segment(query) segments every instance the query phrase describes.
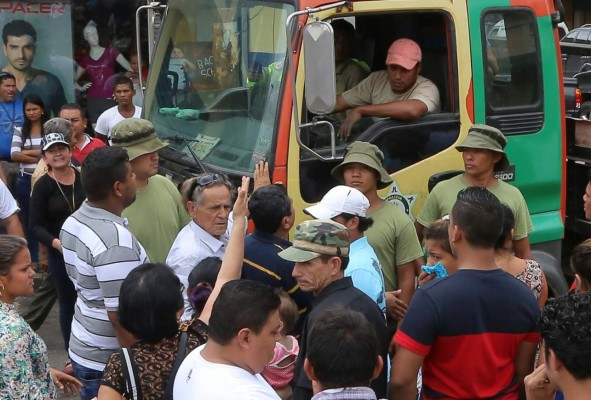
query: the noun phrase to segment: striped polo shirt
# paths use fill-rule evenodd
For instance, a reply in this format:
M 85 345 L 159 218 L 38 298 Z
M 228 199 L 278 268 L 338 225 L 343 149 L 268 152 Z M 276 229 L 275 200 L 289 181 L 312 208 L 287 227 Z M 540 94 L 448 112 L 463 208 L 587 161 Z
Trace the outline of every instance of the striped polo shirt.
M 80 208 L 65 221 L 60 234 L 66 270 L 77 291 L 77 298 L 69 346 L 69 355 L 72 360 L 81 365 L 91 369 L 102 371 L 106 364 L 111 353 L 119 347 L 112 324 L 109 320 L 107 312 L 118 311 L 120 286 L 131 270 L 149 261 L 144 248 L 128 229 L 126 220 L 103 209 L 92 207 L 85 201 Z
M 27 138 L 23 144 L 23 135 L 21 129 L 23 128 L 15 128 L 12 139 L 11 148 L 11 156 L 16 153 L 20 153 L 24 150 L 41 150 L 41 137 Z M 21 173 L 32 175 L 35 170 L 37 166 L 37 163 L 20 163 L 20 169 Z

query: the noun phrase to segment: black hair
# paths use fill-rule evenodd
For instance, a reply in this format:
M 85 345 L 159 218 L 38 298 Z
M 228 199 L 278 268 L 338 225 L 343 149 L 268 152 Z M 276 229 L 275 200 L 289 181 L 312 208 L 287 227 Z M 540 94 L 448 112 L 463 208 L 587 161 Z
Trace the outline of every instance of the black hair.
M 85 111 L 83 107 L 76 103 L 67 103 L 60 108 L 60 111 L 65 110 L 78 110 L 83 118 L 85 117 Z
M 226 345 L 243 329 L 248 328 L 256 334 L 260 333 L 272 313 L 278 310 L 280 305 L 280 299 L 270 286 L 257 281 L 245 280 L 235 280 L 227 283 L 223 286 L 213 306 L 209 322 L 209 338 L 221 345 Z
M 89 201 L 96 201 L 105 200 L 108 196 L 116 182 L 125 182 L 127 178 L 128 168 L 127 164 L 129 160 L 128 154 L 123 148 L 115 146 L 105 146 L 94 150 L 88 155 L 82 164 L 81 173 L 81 183 Z
M 347 223 L 351 218 L 357 217 L 359 218 L 358 229 L 360 232 L 364 232 L 372 226 L 374 221 L 371 217 L 366 217 L 358 216 L 353 214 L 345 213 L 338 214 L 343 217 Z
M 310 331 L 306 357 L 312 365 L 315 374 L 323 389 L 369 386 L 380 352 L 378 340 L 375 330 L 362 313 L 340 307 L 335 307 L 319 313 Z
M 187 292 L 190 304 L 195 312 L 196 316 L 200 315 L 215 285 L 221 267 L 222 261 L 219 257 L 207 257 L 199 262 L 193 269 L 189 275 Z
M 453 223 L 462 229 L 467 242 L 472 246 L 478 248 L 493 248 L 499 237 L 502 229 L 503 221 L 503 210 L 501 203 L 495 195 L 485 188 L 472 186 L 464 189 L 459 192 L 457 196 L 457 200 L 453 207 L 451 212 Z
M 449 224 L 448 220 L 438 219 L 425 228 L 424 235 L 425 240 L 432 240 L 436 241 L 443 250 L 450 254 L 453 254 L 450 243 L 448 230 Z
M 580 275 L 581 279 L 584 280 L 587 285 L 591 284 L 591 239 L 587 239 L 575 247 L 572 252 L 570 260 L 571 267 L 574 273 Z
M 28 22 L 24 20 L 14 20 L 4 25 L 2 33 L 2 38 L 5 45 L 7 44 L 8 36 L 14 36 L 18 37 L 22 36 L 27 35 L 32 37 L 34 42 L 38 41 L 37 40 L 37 33 L 34 27 Z
M 323 263 L 328 263 L 331 258 L 334 257 L 338 257 L 341 261 L 341 271 L 345 271 L 348 265 L 350 260 L 348 256 L 341 256 L 329 255 L 321 254 L 319 257 Z
M 23 148 L 26 141 L 31 138 L 31 132 L 32 124 L 30 120 L 26 117 L 25 109 L 27 104 L 32 104 L 36 105 L 40 107 L 42 111 L 40 122 L 42 125 L 49 120 L 44 103 L 41 97 L 35 94 L 28 94 L 23 100 L 23 115 L 25 116 L 23 125 L 21 130 L 22 134 L 22 142 Z M 29 148 L 32 149 L 32 143 L 30 143 Z M 43 128 L 40 134 L 43 135 Z
M 128 85 L 133 91 L 134 87 L 133 82 L 129 77 L 122 75 L 120 75 L 115 78 L 113 86 L 113 90 L 115 90 L 116 86 L 121 85 Z
M 515 220 L 513 212 L 509 206 L 503 203 L 502 205 L 503 211 L 503 224 L 501 233 L 495 245 L 495 249 L 504 249 L 505 243 L 510 236 L 511 232 L 515 225 Z
M 548 300 L 538 321 L 541 335 L 545 345 L 546 359 L 548 361 L 549 350 L 553 351 L 569 373 L 577 380 L 590 379 L 591 375 L 591 337 L 589 333 L 591 325 L 591 293 L 568 293 L 562 296 Z
M 0 275 L 4 276 L 10 274 L 12 266 L 15 264 L 16 257 L 18 253 L 24 249 L 28 248 L 27 242 L 25 239 L 18 236 L 6 234 L 0 234 Z
M 282 332 L 282 336 L 292 331 L 298 319 L 299 315 L 299 311 L 296 303 L 289 293 L 288 293 L 280 287 L 275 288 L 275 293 L 279 296 L 280 300 L 280 305 L 279 310 L 280 318 L 283 324 Z
M 269 185 L 260 188 L 251 195 L 248 204 L 248 209 L 256 229 L 266 233 L 274 234 L 280 228 L 282 219 L 291 215 L 292 203 L 285 188 L 280 185 Z
M 6 80 L 14 80 L 16 83 L 16 79 L 14 75 L 8 72 L 0 71 L 0 84 L 4 82 Z
M 172 269 L 164 264 L 146 263 L 132 270 L 122 283 L 120 292 L 118 313 L 121 325 L 138 339 L 150 343 L 156 343 L 165 338 L 174 336 L 178 331 L 177 313 L 183 309 L 182 285 Z
M 330 25 L 332 26 L 334 32 L 338 32 L 343 34 L 351 39 L 354 39 L 355 35 L 355 28 L 351 23 L 344 19 L 336 19 L 331 21 Z

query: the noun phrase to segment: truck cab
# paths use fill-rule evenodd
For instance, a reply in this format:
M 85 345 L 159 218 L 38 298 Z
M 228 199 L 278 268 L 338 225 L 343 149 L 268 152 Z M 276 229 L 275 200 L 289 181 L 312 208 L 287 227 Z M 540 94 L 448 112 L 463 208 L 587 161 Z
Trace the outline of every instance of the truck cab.
M 564 231 L 565 129 L 561 63 L 557 28 L 560 18 L 553 1 L 525 0 L 424 0 L 354 1 L 348 2 L 231 0 L 223 3 L 206 0 L 170 0 L 152 62 L 144 104 L 145 117 L 153 122 L 159 136 L 171 144 L 162 154 L 162 173 L 179 182 L 201 170 L 223 172 L 235 179 L 242 175 L 251 175 L 258 160 L 269 161 L 274 180 L 285 182 L 300 220 L 305 219 L 301 209 L 319 200 L 335 183 L 329 172 L 339 162 L 352 139 L 375 143 L 385 154 L 385 166 L 395 182 L 380 193 L 388 200 L 397 204 L 414 219 L 429 193 L 429 179 L 449 170 L 462 170 L 462 158 L 454 146 L 465 137 L 472 123 L 485 123 L 501 129 L 508 138 L 507 152 L 512 166 L 498 175 L 520 189 L 527 201 L 535 230 L 530 236 L 534 256 L 542 265 L 553 293 L 565 292 L 566 284 L 561 269 L 561 241 Z M 398 38 L 412 38 L 422 47 L 421 75 L 435 83 L 440 93 L 441 110 L 412 121 L 365 118 L 356 123 L 351 140 L 342 142 L 335 135 L 339 121 L 328 115 L 319 115 L 308 110 L 311 76 L 318 82 L 336 78 L 323 74 L 334 58 L 303 49 L 302 40 L 310 23 L 346 18 L 356 29 L 355 57 L 363 61 L 372 72 L 382 70 L 389 45 Z M 197 68 L 178 70 L 170 66 L 177 49 Z

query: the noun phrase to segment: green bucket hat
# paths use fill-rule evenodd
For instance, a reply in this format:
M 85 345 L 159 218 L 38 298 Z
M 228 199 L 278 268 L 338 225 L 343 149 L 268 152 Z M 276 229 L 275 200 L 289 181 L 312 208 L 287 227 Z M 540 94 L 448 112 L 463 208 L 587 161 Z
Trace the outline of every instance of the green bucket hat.
M 349 234 L 345 226 L 330 220 L 317 219 L 305 221 L 301 223 L 296 227 L 292 246 L 278 253 L 280 257 L 286 260 L 294 262 L 307 262 L 321 255 L 338 256 L 348 257 L 349 253 Z
M 355 141 L 346 148 L 344 160 L 341 163 L 332 169 L 331 173 L 339 182 L 344 183 L 343 174 L 343 169 L 345 165 L 352 163 L 358 163 L 363 164 L 373 169 L 378 172 L 379 176 L 377 187 L 379 190 L 388 187 L 393 181 L 392 179 L 382 165 L 384 160 L 384 153 L 375 145 L 367 142 Z
M 112 130 L 112 145 L 124 148 L 127 151 L 130 161 L 140 156 L 157 151 L 169 145 L 161 141 L 156 135 L 153 124 L 147 120 L 139 118 L 127 118 L 117 124 Z
M 480 124 L 475 124 L 470 128 L 466 137 L 456 148 L 459 152 L 463 152 L 465 148 L 486 149 L 502 154 L 502 158 L 495 164 L 495 171 L 503 171 L 509 167 L 509 161 L 504 149 L 507 143 L 507 139 L 500 130 L 491 126 Z

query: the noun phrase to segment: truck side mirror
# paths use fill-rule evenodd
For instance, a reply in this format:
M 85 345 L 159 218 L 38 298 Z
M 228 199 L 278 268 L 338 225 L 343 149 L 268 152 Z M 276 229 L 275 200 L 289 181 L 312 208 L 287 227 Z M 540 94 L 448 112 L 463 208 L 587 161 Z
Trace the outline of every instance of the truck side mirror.
M 324 115 L 329 113 L 334 109 L 336 102 L 335 66 L 334 53 L 334 35 L 332 27 L 328 22 L 317 21 L 306 25 L 304 29 L 303 37 L 305 76 L 305 96 L 307 109 L 312 113 L 318 115 Z

